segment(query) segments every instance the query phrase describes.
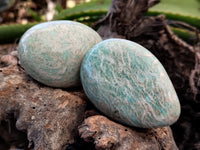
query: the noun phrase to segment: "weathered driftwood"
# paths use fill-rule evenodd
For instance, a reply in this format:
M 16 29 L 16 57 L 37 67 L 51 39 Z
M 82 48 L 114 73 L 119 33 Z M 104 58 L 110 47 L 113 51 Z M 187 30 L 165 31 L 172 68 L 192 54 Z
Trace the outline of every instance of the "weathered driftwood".
M 97 150 L 148 150 L 146 149 L 158 150 L 162 149 L 165 150 L 175 150 L 179 148 L 177 148 L 172 136 L 171 129 L 168 127 L 159 128 L 155 129 L 140 129 L 134 128 L 136 129 L 126 127 L 116 123 L 110 120 L 103 116 L 99 115 L 95 115 L 88 118 L 84 120 L 84 122 L 79 128 L 79 132 L 81 136 L 85 141 L 94 143 Z
M 0 68 L 0 121 L 8 119 L 9 114 L 14 114 L 16 121 L 16 126 L 18 130 L 27 132 L 27 137 L 29 141 L 29 146 L 34 145 L 34 149 L 38 149 L 43 150 L 48 149 L 56 150 L 63 149 L 70 144 L 74 143 L 74 138 L 77 134 L 77 128 L 83 120 L 85 107 L 86 107 L 86 102 L 78 96 L 62 90 L 53 88 L 45 87 L 32 80 L 29 76 L 26 75 L 22 68 L 16 65 L 11 65 L 7 67 Z
M 1 61 L 2 65 L 0 69 L 0 131 L 2 131 L 1 138 L 13 145 L 19 146 L 23 148 L 27 146 L 27 143 L 36 150 L 44 150 L 46 149 L 59 150 L 67 148 L 77 148 L 76 144 L 80 146 L 79 149 L 83 148 L 75 139 L 79 136 L 77 131 L 80 124 L 79 133 L 81 137 L 87 142 L 93 143 L 96 149 L 107 149 L 113 150 L 117 149 L 121 150 L 144 149 L 177 149 L 176 145 L 174 141 L 169 127 L 148 130 L 135 128 L 126 127 L 110 120 L 103 116 L 96 114 L 99 114 L 91 104 L 90 104 L 82 90 L 68 89 L 71 93 L 58 89 L 47 87 L 39 83 L 28 76 L 20 66 L 15 64 L 17 57 L 13 56 L 13 51 L 10 55 L 5 55 Z M 9 125 L 8 121 L 11 122 L 10 129 L 11 127 L 13 132 L 3 131 L 9 129 L 4 125 Z M 13 138 L 9 134 L 15 134 L 14 137 L 15 142 L 10 141 L 9 138 Z M 86 103 L 87 103 L 90 110 L 85 113 Z M 14 58 L 10 59 L 11 55 Z M 84 123 L 82 123 L 84 118 L 85 118 Z M 27 137 L 28 141 L 26 139 L 26 133 Z M 23 133 L 18 131 L 23 131 Z

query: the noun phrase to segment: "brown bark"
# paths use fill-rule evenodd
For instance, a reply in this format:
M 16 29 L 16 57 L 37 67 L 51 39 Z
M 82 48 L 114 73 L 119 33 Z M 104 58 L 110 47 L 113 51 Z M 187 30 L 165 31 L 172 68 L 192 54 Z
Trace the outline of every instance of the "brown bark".
M 179 149 L 177 148 L 172 135 L 170 127 L 166 127 L 154 129 L 146 129 L 129 128 L 116 123 L 110 120 L 105 117 L 100 115 L 95 115 L 97 116 L 92 116 L 84 120 L 84 122 L 79 128 L 79 132 L 81 136 L 85 141 L 89 142 L 93 142 L 95 145 L 96 150 L 161 150 L 159 149 L 168 150 L 175 150 Z
M 35 81 L 25 73 L 18 62 L 16 66 L 17 59 L 18 61 L 16 50 L 8 54 L 1 57 L 0 78 L 0 120 L 1 122 L 0 127 L 1 137 L 8 144 L 23 148 L 27 147 L 29 142 L 29 148 L 33 148 L 36 150 L 44 150 L 46 149 L 59 150 L 67 148 L 84 149 L 83 146 L 87 149 L 93 150 L 94 147 L 80 140 L 80 138 L 77 139 L 78 135 L 77 129 L 79 125 L 79 134 L 86 142 L 94 144 L 97 150 L 105 149 L 110 150 L 137 150 L 158 149 L 170 150 L 168 149 L 176 150 L 177 148 L 172 135 L 171 131 L 169 127 L 154 129 L 150 130 L 126 127 L 114 122 L 99 114 L 89 102 L 86 96 L 81 89 L 68 89 L 69 92 L 44 86 Z M 86 104 L 87 103 L 89 111 L 84 112 Z M 80 125 L 83 120 L 85 118 L 84 123 Z
M 34 81 L 29 77 L 25 73 L 19 66 L 13 65 L 7 66 L 9 67 L 0 68 L 0 121 L 9 120 L 9 116 L 13 114 L 16 121 L 16 126 L 18 130 L 27 132 L 27 137 L 29 141 L 29 146 L 34 145 L 34 150 L 44 150 L 46 149 L 59 150 L 63 149 L 74 142 L 74 139 L 77 135 L 77 128 L 83 120 L 85 107 L 86 107 L 86 102 L 78 96 L 78 92 L 76 92 L 76 95 L 70 93 L 59 89 L 55 89 L 43 86 Z

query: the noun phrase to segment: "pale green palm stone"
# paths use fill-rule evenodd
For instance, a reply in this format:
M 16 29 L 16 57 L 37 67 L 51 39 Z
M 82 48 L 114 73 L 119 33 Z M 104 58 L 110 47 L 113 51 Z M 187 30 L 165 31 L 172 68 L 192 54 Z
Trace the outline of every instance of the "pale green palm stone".
M 33 27 L 26 32 L 21 39 L 19 45 L 19 49 L 18 49 L 20 61 L 23 66 L 28 74 L 38 81 L 49 86 L 66 88 L 67 87 L 80 85 L 80 69 L 81 63 L 85 55 L 93 46 L 101 41 L 101 38 L 96 31 L 80 23 L 71 21 L 53 21 L 39 24 Z
M 119 39 L 110 39 L 99 43 L 88 52 L 83 61 L 81 68 L 81 80 L 84 90 L 91 101 L 101 112 L 113 119 L 127 125 L 145 128 L 150 128 L 167 126 L 172 124 L 179 118 L 180 112 L 180 104 L 177 95 L 171 82 L 164 68 L 155 56 L 145 48 L 131 41 Z

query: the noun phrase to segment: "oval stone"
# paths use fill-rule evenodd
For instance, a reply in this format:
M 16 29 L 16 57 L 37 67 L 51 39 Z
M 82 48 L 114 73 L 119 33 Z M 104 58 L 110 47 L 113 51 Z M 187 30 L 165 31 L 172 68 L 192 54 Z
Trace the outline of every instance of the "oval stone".
M 69 21 L 53 21 L 39 24 L 33 27 L 26 32 L 20 40 L 18 49 L 19 57 L 21 63 L 25 69 L 26 72 L 30 75 L 36 80 L 40 82 L 49 86 L 56 87 L 60 87 L 64 88 L 72 86 L 80 85 L 80 69 L 81 63 L 85 55 L 93 46 L 101 41 L 101 38 L 96 31 L 85 25 L 77 22 Z
M 171 82 L 164 68 L 154 55 L 142 46 L 131 41 L 119 39 L 110 39 L 101 42 L 91 49 L 86 55 L 82 63 L 81 70 L 81 80 L 85 93 L 94 105 L 102 112 L 109 117 L 126 125 L 144 128 L 148 128 L 161 127 L 173 124 L 178 118 L 180 114 L 180 104 L 177 95 Z

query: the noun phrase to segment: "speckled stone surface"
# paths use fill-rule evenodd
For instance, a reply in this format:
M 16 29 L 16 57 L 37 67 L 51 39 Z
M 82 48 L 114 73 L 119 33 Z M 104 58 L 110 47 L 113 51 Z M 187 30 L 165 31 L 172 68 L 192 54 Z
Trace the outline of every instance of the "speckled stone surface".
M 102 112 L 114 120 L 118 121 L 127 125 L 145 128 L 161 127 L 173 124 L 178 118 L 180 114 L 180 104 L 173 86 L 165 70 L 161 64 L 153 54 L 143 47 L 131 41 L 119 39 L 110 39 L 99 43 L 88 52 L 83 61 L 81 68 L 81 81 L 85 92 L 94 105 Z
M 60 87 L 67 88 L 65 87 L 75 86 L 80 84 L 80 69 L 81 63 L 85 55 L 93 46 L 101 41 L 101 38 L 96 31 L 80 23 L 71 21 L 51 21 L 53 22 L 42 23 L 35 26 L 28 30 L 23 36 L 20 41 L 18 50 L 19 56 L 20 61 L 23 66 L 28 74 L 38 81 L 44 84 L 54 87 Z

